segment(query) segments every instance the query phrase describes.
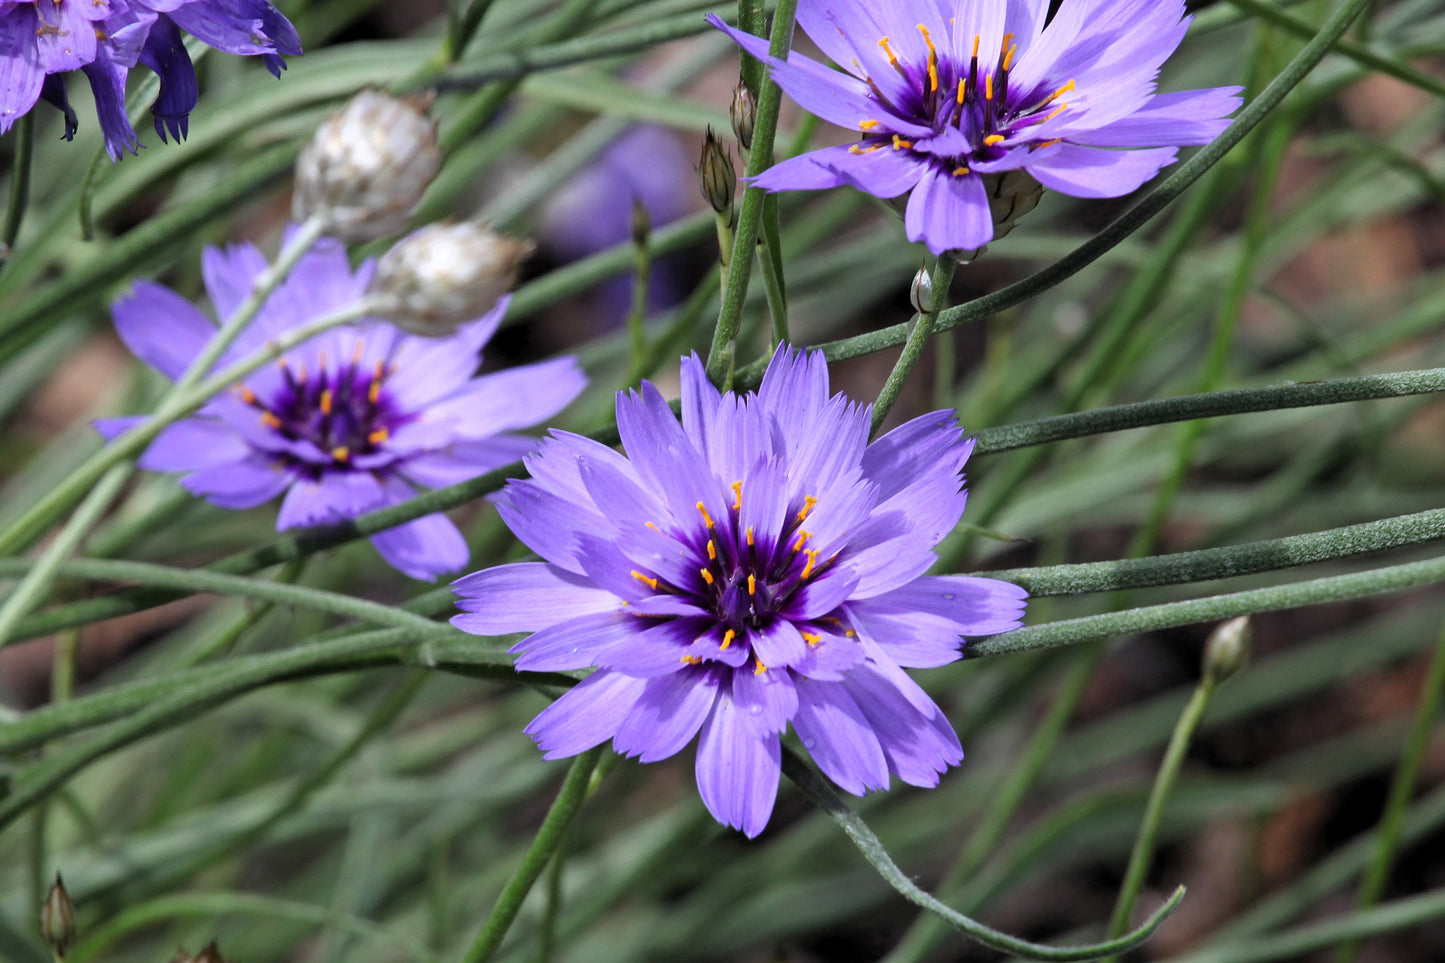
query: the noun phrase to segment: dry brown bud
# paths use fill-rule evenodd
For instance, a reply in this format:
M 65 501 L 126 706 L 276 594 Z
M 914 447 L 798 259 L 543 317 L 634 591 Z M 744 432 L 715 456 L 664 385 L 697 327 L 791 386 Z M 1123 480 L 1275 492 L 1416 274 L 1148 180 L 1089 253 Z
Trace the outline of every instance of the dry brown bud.
M 76 941 L 75 906 L 58 872 L 41 908 L 40 921 L 43 938 L 58 958 L 63 958 Z
M 416 231 L 401 240 L 379 261 L 368 292 L 375 314 L 413 333 L 437 337 L 449 335 L 457 326 L 485 315 L 514 284 L 519 266 L 534 249 L 532 242 L 503 236 L 480 224 L 466 222 L 451 224 L 433 224 Z
M 757 108 L 756 99 L 746 85 L 740 80 L 734 89 L 730 109 L 730 118 L 733 130 L 739 143 L 745 151 L 751 148 L 756 121 Z
M 735 190 L 736 172 L 732 161 L 710 127 L 708 126 L 697 171 L 699 183 L 702 194 L 714 211 L 720 214 L 730 211 Z

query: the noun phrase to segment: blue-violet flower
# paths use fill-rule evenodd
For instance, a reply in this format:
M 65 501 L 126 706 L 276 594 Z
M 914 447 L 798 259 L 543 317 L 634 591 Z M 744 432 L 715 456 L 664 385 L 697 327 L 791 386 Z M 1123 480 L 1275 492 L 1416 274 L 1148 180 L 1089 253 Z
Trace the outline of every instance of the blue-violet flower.
M 161 138 L 185 139 L 189 114 L 198 100 L 197 76 L 183 42 L 183 30 L 216 49 L 233 54 L 262 56 L 269 70 L 278 77 L 284 65 L 281 55 L 301 55 L 300 38 L 291 23 L 266 0 L 0 0 L 0 134 L 43 98 L 65 112 L 67 140 L 73 135 L 78 121 L 69 105 L 62 73 L 82 69 L 91 86 L 106 148 L 113 160 L 139 144 L 125 110 L 126 82 L 130 69 L 142 63 L 160 77 L 160 89 L 152 110 L 155 128 Z
M 682 363 L 681 424 L 653 384 L 618 396 L 615 413 L 626 456 L 589 439 L 554 431 L 527 463 L 531 479 L 510 482 L 497 499 L 503 520 L 545 561 L 498 566 L 457 580 L 458 628 L 477 634 L 534 633 L 514 647 L 520 670 L 553 671 L 599 668 L 534 719 L 527 729 L 550 758 L 570 756 L 612 739 L 614 750 L 650 763 L 681 751 L 700 732 L 695 773 L 703 801 L 719 821 L 755 837 L 770 819 L 780 775 L 780 736 L 790 724 L 823 772 L 852 794 L 886 788 L 892 775 L 912 785 L 936 786 L 940 773 L 963 758 L 958 739 L 940 709 L 903 669 L 948 664 L 960 656 L 961 637 L 1000 633 L 1019 626 L 1026 594 L 1016 586 L 992 579 L 924 575 L 935 559 L 934 546 L 956 526 L 965 504 L 960 470 L 972 447 L 948 410 L 919 417 L 869 444 L 870 408 L 830 393 L 825 359 L 782 345 L 755 395 L 718 394 L 695 355 Z
M 144 469 L 185 473 L 180 484 L 218 507 L 251 508 L 285 492 L 276 529 L 339 522 L 413 497 L 416 486 L 440 487 L 460 482 L 515 461 L 536 447 L 537 440 L 514 432 L 554 416 L 578 394 L 586 382 L 574 359 L 566 357 L 475 377 L 482 349 L 499 325 L 509 299 L 503 298 L 490 312 L 443 338 L 410 337 L 388 323 L 368 321 L 328 331 L 306 342 L 161 433 L 138 462 Z M 253 352 L 282 333 L 355 303 L 366 291 L 374 266 L 370 260 L 353 270 L 341 243 L 325 238 L 306 254 L 217 364 L 223 366 Z M 118 335 L 135 354 L 170 379 L 177 378 L 215 333 L 215 326 L 196 306 L 161 284 L 140 280 L 112 309 Z M 469 552 L 460 531 L 442 514 L 432 514 L 371 536 L 372 543 L 390 564 L 411 577 L 426 579 L 465 568 Z M 216 314 L 229 318 L 268 264 L 256 247 L 243 244 L 204 251 L 201 270 Z M 113 437 L 143 418 L 117 418 L 96 424 L 106 437 Z
M 1176 159 L 1176 146 L 1205 144 L 1219 134 L 1240 102 L 1237 86 L 1155 94 L 1159 68 L 1181 42 L 1189 24 L 1183 0 L 1066 0 L 1046 26 L 1049 0 L 799 0 L 796 22 L 842 72 L 792 52 L 785 61 L 767 56 L 768 42 L 730 27 L 711 14 L 709 21 L 770 67 L 773 78 L 804 110 L 862 135 L 857 143 L 813 151 L 779 163 L 752 182 L 770 191 L 830 188 L 847 184 L 880 198 L 906 198 L 905 233 L 934 252 L 979 249 L 995 237 L 995 223 L 1011 221 L 1013 200 L 999 196 L 1000 180 L 1020 170 L 1046 188 L 1084 198 L 1116 197 L 1130 193 Z M 1028 190 L 1015 184 L 1008 192 L 1026 197 Z

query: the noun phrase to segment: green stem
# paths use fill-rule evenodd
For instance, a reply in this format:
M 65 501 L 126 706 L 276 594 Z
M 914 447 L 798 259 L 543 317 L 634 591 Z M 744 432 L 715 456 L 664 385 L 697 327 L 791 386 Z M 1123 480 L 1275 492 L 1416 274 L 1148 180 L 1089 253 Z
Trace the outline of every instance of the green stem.
M 784 748 L 782 758 L 782 770 L 814 804 L 834 820 L 880 875 L 901 895 L 925 909 L 938 915 L 953 928 L 985 946 L 1031 960 L 1060 961 L 1092 960 L 1131 949 L 1145 942 L 1179 904 L 1185 894 L 1182 887 L 1141 926 L 1125 937 L 1091 945 L 1055 947 L 1025 941 L 986 926 L 952 909 L 923 890 L 897 866 L 869 827 L 844 801 L 833 787 L 790 749 Z
M 1437 97 L 1445 97 L 1445 82 L 1378 53 L 1361 43 L 1347 38 L 1342 38 L 1333 45 L 1336 52 L 1355 61 L 1363 66 L 1380 72 L 1426 91 Z M 1258 0 L 1227 0 L 1236 8 L 1305 39 L 1314 36 L 1316 28 L 1309 22 L 1272 4 Z
M 1108 935 L 1112 938 L 1127 932 L 1129 920 L 1153 859 L 1164 811 L 1177 780 L 1188 746 L 1207 708 L 1216 685 L 1214 675 L 1206 674 L 1197 687 L 1174 729 L 1162 763 L 1155 779 L 1109 926 Z
M 1445 688 L 1445 632 L 1442 632 L 1423 686 L 1410 733 L 1394 776 L 1380 821 L 1374 850 L 1359 889 L 1356 905 L 1365 910 L 1377 903 L 1384 892 L 1394 860 L 1410 802 L 1417 785 Z M 1354 963 L 1361 948 L 1360 940 L 1351 940 L 1339 946 L 1334 963 Z
M 749 185 L 744 190 L 739 212 L 731 262 L 707 363 L 708 376 L 717 385 L 729 380 L 735 364 L 735 343 L 738 333 L 763 213 L 766 194 L 762 189 Z M 771 78 L 765 78 L 757 97 L 757 114 L 752 145 L 749 152 L 745 176 L 755 177 L 772 165 L 779 110 L 781 105 L 781 90 Z M 778 0 L 769 42 L 769 52 L 773 57 L 785 58 L 790 48 L 798 0 Z
M 448 63 L 455 63 L 460 59 L 483 22 L 486 14 L 495 0 L 473 0 L 463 15 L 454 20 L 449 31 L 445 48 L 445 56 Z
M 1445 581 L 1445 558 L 1434 558 L 1423 561 L 1375 569 L 1359 573 L 1310 580 L 1272 587 L 1064 620 L 1021 628 L 1005 634 L 969 644 L 965 657 L 984 657 L 1078 643 L 1099 638 L 1127 635 L 1190 624 L 1218 621 L 1243 615 L 1282 610 L 1396 592 Z
M 463 957 L 463 963 L 481 963 L 492 958 L 502 942 L 527 895 L 563 840 L 566 830 L 578 812 L 587 794 L 590 778 L 604 749 L 600 746 L 578 756 L 570 768 L 557 797 L 517 869 L 499 897 L 492 911 Z
M 650 232 L 636 234 L 634 242 L 634 279 L 632 295 L 632 307 L 627 320 L 630 348 L 630 363 L 633 369 L 640 367 L 645 361 L 647 349 L 645 323 L 648 311 L 649 291 L 651 267 Z
M 1435 890 L 1421 895 L 1388 903 L 1343 917 L 1332 918 L 1302 926 L 1273 935 L 1254 938 L 1246 943 L 1226 945 L 1175 958 L 1169 963 L 1263 963 L 1267 961 L 1295 959 L 1311 952 L 1348 940 L 1362 939 L 1433 921 L 1445 916 L 1445 890 Z
M 890 373 L 873 405 L 871 425 L 871 433 L 876 435 L 896 401 L 907 379 L 921 359 L 947 298 L 957 263 L 951 256 L 944 254 L 937 259 L 932 274 L 931 303 L 926 312 L 916 315 L 902 352 Z
M 757 254 L 763 269 L 764 290 L 772 323 L 772 347 L 776 348 L 778 344 L 790 341 L 785 280 L 782 267 L 781 238 L 777 195 L 769 194 L 764 201 L 764 211 Z
M 1445 367 L 1394 373 L 1206 393 L 1101 408 L 980 430 L 976 435 L 975 454 L 990 454 L 1065 440 L 1163 424 L 1246 413 L 1445 392 Z
M 144 422 L 126 431 L 90 457 L 27 511 L 21 514 L 0 536 L 0 555 L 14 554 L 45 530 L 53 519 L 82 497 L 114 467 L 136 455 L 170 424 L 192 413 L 214 396 L 304 342 L 328 330 L 357 320 L 368 313 L 370 303 L 363 299 L 348 307 L 286 332 L 257 351 L 223 369 L 193 388 L 171 396 Z
M 31 111 L 23 115 L 16 124 L 16 138 L 13 161 L 10 198 L 5 217 L 2 236 L 3 248 L 0 252 L 0 271 L 13 254 L 29 203 L 33 164 L 35 137 L 35 113 Z
M 1132 235 L 1197 181 L 1286 98 L 1310 73 L 1369 4 L 1371 0 L 1348 0 L 1324 22 L 1313 38 L 1221 134 L 1140 201 L 1088 241 L 1057 262 L 1031 276 L 998 291 L 941 313 L 936 327 L 945 330 L 973 323 L 1030 299 L 1073 276 Z M 904 343 L 910 326 L 902 323 L 863 335 L 820 345 L 829 361 L 848 360 Z M 737 383 L 743 387 L 755 387 L 766 367 L 766 359 L 738 370 Z

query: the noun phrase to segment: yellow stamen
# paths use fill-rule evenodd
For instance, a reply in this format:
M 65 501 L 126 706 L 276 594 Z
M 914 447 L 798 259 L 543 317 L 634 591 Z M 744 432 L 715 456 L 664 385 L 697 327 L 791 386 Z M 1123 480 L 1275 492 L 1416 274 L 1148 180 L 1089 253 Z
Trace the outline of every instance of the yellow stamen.
M 815 646 L 822 641 L 822 635 L 815 633 L 811 633 L 803 632 L 801 635 L 809 647 Z
M 352 365 L 354 366 L 358 365 L 362 357 L 364 348 L 364 343 L 358 339 L 354 347 L 351 360 Z
M 1015 34 L 1011 33 L 1006 33 L 1003 38 L 1001 46 L 1001 55 L 1006 53 L 1010 48 L 1015 38 Z
M 725 631 L 720 647 L 720 651 L 726 651 L 730 646 L 736 637 L 736 631 L 732 629 L 729 629 Z
M 1012 44 L 1008 49 L 1003 59 L 1002 68 L 1005 71 L 1010 70 L 1012 61 L 1017 53 L 1017 44 Z
M 348 461 L 350 457 L 350 449 L 346 446 L 339 446 L 332 449 L 331 454 L 334 460 L 341 463 Z
M 849 153 L 855 155 L 864 155 L 880 149 L 884 145 L 880 144 L 875 144 L 865 148 L 855 144 L 849 147 Z
M 649 577 L 638 571 L 634 570 L 629 573 L 632 577 L 645 584 L 655 591 L 658 589 L 659 583 L 657 578 L 653 577 Z
M 848 638 L 854 638 L 857 634 L 855 630 L 849 629 L 845 631 L 845 636 Z
M 981 40 L 981 35 L 975 35 L 973 42 L 971 56 L 977 58 Z
M 985 74 L 985 98 L 988 102 L 993 100 L 993 74 Z
M 983 144 L 990 147 L 1003 142 L 1007 139 L 1005 135 L 999 134 L 987 135 L 983 140 Z
M 374 445 L 378 445 L 383 443 L 389 439 L 389 429 L 385 427 L 381 427 L 371 432 L 368 436 L 368 442 Z
M 330 416 L 333 410 L 333 393 L 329 388 L 322 391 L 320 398 L 320 409 L 323 415 Z
M 859 128 L 863 131 L 868 131 L 876 128 L 880 126 L 880 121 L 871 119 L 866 119 L 859 122 Z
M 969 167 L 961 166 L 954 169 L 953 176 L 964 176 L 970 173 Z
M 699 571 L 703 579 L 708 586 L 713 586 L 715 579 L 709 569 L 705 568 L 701 568 Z
M 736 481 L 730 486 L 735 494 L 735 500 L 733 506 L 732 506 L 734 510 L 740 510 L 741 504 L 742 481 Z
M 755 575 L 751 574 L 748 577 L 748 593 L 751 597 L 756 594 L 756 579 Z
M 756 675 L 764 674 L 769 668 L 760 661 L 762 660 L 755 660 L 756 666 L 754 673 Z
M 811 574 L 819 554 L 819 550 L 810 550 L 806 552 L 808 560 L 799 578 L 805 581 Z
M 1043 101 L 1038 104 L 1037 108 L 1043 107 L 1075 89 L 1075 83 L 1072 79 L 1059 88 Z
M 1061 142 L 1062 138 L 1055 138 L 1036 145 L 1035 144 L 1035 149 L 1041 149 L 1055 145 Z
M 1059 107 L 1046 116 L 1041 123 L 1045 123 L 1064 112 L 1068 107 L 1068 103 L 1061 103 Z
M 886 36 L 878 41 L 879 46 L 884 50 L 889 60 L 890 65 L 897 67 L 898 63 L 898 58 L 889 45 L 889 38 Z
M 717 552 L 714 540 L 709 539 L 706 546 L 710 561 L 715 561 L 717 557 Z
M 261 414 L 260 419 L 263 424 L 272 429 L 279 429 L 281 426 L 281 421 L 276 415 L 269 411 L 266 411 Z
M 892 140 L 892 145 L 895 150 L 900 150 L 914 147 L 913 146 L 912 142 L 903 139 L 898 135 L 894 133 Z
M 802 530 L 800 530 L 799 536 L 794 545 L 793 546 L 793 551 L 796 552 L 801 551 L 804 544 L 812 535 L 812 533 Z
M 927 27 L 918 23 L 917 28 L 921 33 L 929 51 L 928 66 L 928 71 L 930 82 L 930 92 L 937 91 L 939 85 L 937 68 L 938 62 L 937 52 Z
M 255 405 L 257 400 L 253 391 L 244 385 L 238 385 L 237 388 L 238 393 L 243 402 L 249 405 Z
M 701 514 L 709 530 L 714 529 L 714 522 L 707 510 L 703 502 L 699 501 L 695 507 Z
M 960 79 L 958 85 L 956 100 L 957 104 L 961 105 L 965 102 L 967 89 L 967 79 Z
M 753 526 L 748 526 L 745 532 L 746 543 L 751 548 L 754 544 Z
M 650 521 L 645 523 L 645 527 L 651 529 L 660 533 L 660 530 L 656 524 Z
M 810 515 L 817 503 L 816 496 L 806 495 L 804 501 L 804 506 L 799 512 L 797 516 L 799 522 L 806 521 L 807 517 Z
M 702 660 L 699 656 L 685 655 L 681 657 L 681 662 L 691 665 L 696 665 L 701 664 Z

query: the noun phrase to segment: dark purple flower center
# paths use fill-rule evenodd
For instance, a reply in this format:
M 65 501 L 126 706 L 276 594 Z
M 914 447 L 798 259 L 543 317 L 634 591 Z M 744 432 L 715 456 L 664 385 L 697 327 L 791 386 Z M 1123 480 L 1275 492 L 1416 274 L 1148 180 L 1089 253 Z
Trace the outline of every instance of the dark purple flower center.
M 358 457 L 375 454 L 397 428 L 413 420 L 415 415 L 399 410 L 385 390 L 385 378 L 395 370 L 379 360 L 369 372 L 361 368 L 359 348 L 351 360 L 333 369 L 328 366 L 323 352 L 316 373 L 309 372 L 304 362 L 293 364 L 284 357 L 277 362 L 283 380 L 269 398 L 262 398 L 244 384 L 235 388 L 240 399 L 260 412 L 260 423 L 288 442 L 311 442 L 332 465 L 348 465 Z M 318 475 L 325 465 L 293 455 L 285 455 L 289 464 Z
M 932 144 L 924 150 L 953 164 L 955 176 L 969 174 L 969 163 L 999 161 L 1011 148 L 1026 147 L 1033 149 L 1052 145 L 1057 140 L 1029 137 L 1030 131 L 1068 110 L 1068 103 L 1062 99 L 1076 87 L 1072 79 L 1052 92 L 1038 88 L 1028 90 L 1014 89 L 1009 76 L 1019 49 L 1012 34 L 1006 34 L 997 57 L 980 56 L 981 37 L 975 37 L 971 56 L 966 65 L 940 55 L 926 27 L 918 25 L 928 50 L 926 64 L 905 64 L 895 53 L 887 36 L 879 40 L 892 68 L 906 81 L 901 91 L 890 84 L 892 99 L 872 77 L 867 80 L 875 98 L 899 117 L 934 130 L 936 138 L 952 128 L 962 134 L 967 146 L 951 151 Z M 865 120 L 861 125 L 868 135 L 850 150 L 859 154 L 886 148 L 898 150 L 915 149 L 915 143 L 887 129 L 887 120 Z
M 689 585 L 673 587 L 635 570 L 631 575 L 654 589 L 684 595 L 715 616 L 720 625 L 742 637 L 747 629 L 763 627 L 784 612 L 796 593 L 811 580 L 825 573 L 837 557 L 823 558 L 819 549 L 811 547 L 813 534 L 804 527 L 818 502 L 813 496 L 805 496 L 801 504 L 793 508 L 779 533 L 757 533 L 753 527 L 740 525 L 741 483 L 733 484 L 735 498 L 727 519 L 714 520 L 701 501 L 696 506 L 704 526 L 685 535 L 699 563 L 696 580 Z

